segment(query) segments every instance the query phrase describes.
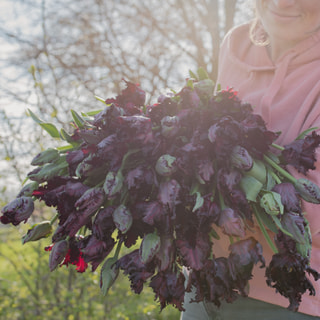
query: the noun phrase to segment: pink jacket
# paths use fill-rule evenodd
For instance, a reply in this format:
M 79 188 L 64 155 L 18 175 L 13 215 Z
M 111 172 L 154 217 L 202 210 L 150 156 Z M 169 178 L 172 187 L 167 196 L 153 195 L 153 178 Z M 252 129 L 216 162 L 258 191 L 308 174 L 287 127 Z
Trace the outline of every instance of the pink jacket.
M 232 87 L 238 92 L 239 98 L 252 104 L 256 113 L 262 115 L 269 129 L 273 131 L 282 131 L 277 143 L 284 145 L 291 142 L 304 130 L 311 127 L 320 127 L 320 31 L 297 45 L 296 47 L 288 51 L 274 62 L 269 58 L 266 48 L 254 45 L 249 38 L 249 25 L 245 24 L 230 31 L 225 38 L 221 48 L 220 55 L 218 81 L 222 88 Z M 289 305 L 288 300 L 275 292 L 272 288 L 267 287 L 264 275 L 265 269 L 260 269 L 258 265 L 254 271 L 254 276 L 250 283 L 250 297 L 286 307 Z M 320 205 L 312 205 L 308 203 L 303 206 L 310 224 L 313 241 L 311 260 L 311 266 L 320 273 Z M 316 296 L 309 296 L 307 291 L 303 298 L 298 312 L 320 316 L 320 280 L 312 283 L 316 290 Z M 255 234 L 256 239 L 263 245 L 264 255 L 267 262 L 271 259 L 272 253 L 261 234 Z M 320 185 L 320 164 L 318 163 L 317 170 L 309 172 L 307 178 Z M 225 254 L 229 243 L 228 239 L 221 245 L 213 245 L 217 253 Z M 320 161 L 320 150 L 317 157 Z

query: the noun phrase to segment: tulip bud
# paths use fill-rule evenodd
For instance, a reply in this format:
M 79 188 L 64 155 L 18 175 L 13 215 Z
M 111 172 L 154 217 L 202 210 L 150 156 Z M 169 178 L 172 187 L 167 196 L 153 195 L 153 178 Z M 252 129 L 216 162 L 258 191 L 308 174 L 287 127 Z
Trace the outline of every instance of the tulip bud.
M 176 116 L 165 116 L 161 121 L 161 135 L 167 138 L 175 136 L 178 132 L 180 128 L 179 122 L 179 118 Z
M 294 185 L 300 196 L 306 201 L 311 203 L 320 204 L 320 190 L 318 186 L 309 180 L 304 178 L 297 179 Z
M 103 188 L 106 194 L 109 198 L 113 196 L 118 193 L 121 189 L 123 184 L 123 180 L 124 180 L 122 173 L 119 171 L 118 173 L 110 171 L 107 175 L 104 183 Z
M 22 188 L 17 196 L 17 198 L 24 196 L 27 197 L 31 197 L 34 191 L 38 189 L 39 185 L 37 182 L 32 182 L 27 184 Z
M 51 163 L 55 161 L 59 158 L 59 153 L 57 149 L 49 148 L 48 149 L 41 152 L 35 157 L 33 159 L 31 162 L 31 165 L 37 166 L 41 166 L 47 163 Z
M 22 237 L 22 243 L 24 244 L 31 241 L 36 241 L 40 239 L 48 237 L 51 234 L 52 230 L 52 226 L 50 222 L 51 221 L 43 221 L 43 222 L 33 225 L 32 228 L 28 230 L 26 235 Z
M 0 221 L 4 224 L 12 223 L 13 225 L 17 225 L 24 221 L 26 222 L 33 212 L 34 208 L 34 203 L 31 197 L 23 197 L 25 196 L 17 198 L 2 208 L 1 212 L 4 214 L 0 217 Z
M 150 262 L 157 253 L 159 251 L 161 242 L 160 238 L 157 234 L 153 233 L 149 233 L 143 238 L 139 251 L 141 261 L 146 264 L 146 263 Z
M 100 276 L 100 287 L 103 295 L 106 295 L 113 284 L 117 278 L 119 273 L 119 268 L 116 267 L 116 264 L 117 260 L 114 256 L 113 258 L 108 258 L 103 265 L 101 269 Z
M 156 163 L 155 169 L 158 174 L 164 176 L 169 176 L 176 172 L 177 168 L 176 162 L 176 158 L 175 157 L 168 154 L 166 154 L 161 156 L 160 156 Z
M 130 212 L 126 207 L 125 205 L 121 205 L 117 207 L 113 213 L 113 220 L 116 226 L 120 232 L 125 233 L 129 230 L 132 224 L 133 220 L 132 216 Z
M 214 86 L 214 82 L 210 79 L 203 79 L 198 82 L 194 83 L 194 88 L 201 99 L 211 98 L 212 94 L 213 96 Z
M 240 170 L 248 171 L 252 168 L 253 164 L 253 160 L 252 158 L 246 149 L 240 146 L 237 146 L 233 148 L 231 155 L 231 164 L 237 168 L 242 169 Z
M 270 191 L 268 192 L 267 192 L 261 197 L 260 202 L 260 206 L 270 215 L 274 215 L 276 216 L 280 214 L 283 214 L 284 210 L 284 207 L 282 203 L 280 194 L 275 192 Z
M 56 269 L 57 266 L 63 261 L 65 257 L 68 252 L 69 248 L 69 242 L 66 240 L 61 240 L 57 242 L 56 242 L 53 247 L 50 253 L 49 260 L 49 268 L 51 272 Z

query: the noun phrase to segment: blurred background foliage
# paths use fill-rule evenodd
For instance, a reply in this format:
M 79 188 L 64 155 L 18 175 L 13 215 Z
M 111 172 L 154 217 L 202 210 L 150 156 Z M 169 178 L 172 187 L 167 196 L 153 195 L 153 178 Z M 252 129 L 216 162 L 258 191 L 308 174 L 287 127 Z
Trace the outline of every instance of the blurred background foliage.
M 124 79 L 139 83 L 147 93 L 147 103 L 154 103 L 159 95 L 167 92 L 169 87 L 177 91 L 184 85 L 190 69 L 194 71 L 201 67 L 206 68 L 212 80 L 216 80 L 218 60 L 218 48 L 226 32 L 233 26 L 249 20 L 253 15 L 252 0 L 81 0 L 2 0 L 0 4 L 0 73 L 0 208 L 17 194 L 27 173 L 32 170 L 29 164 L 32 158 L 49 144 L 53 146 L 60 142 L 52 140 L 24 111 L 29 108 L 44 121 L 53 123 L 59 128 L 69 129 L 70 108 L 79 112 L 100 109 L 104 106 L 95 99 L 95 95 L 105 98 L 114 97 L 121 89 Z M 23 225 L 19 230 L 0 225 L 0 319 L 178 319 L 178 312 L 171 307 L 161 313 L 148 288 L 140 297 L 130 292 L 128 281 L 124 277 L 112 290 L 107 298 L 101 296 L 99 288 L 99 277 L 97 273 L 82 275 L 78 274 L 71 268 L 63 268 L 48 275 L 47 254 L 42 248 L 50 242 L 49 238 L 37 244 L 26 244 L 23 248 L 19 239 L 28 227 Z

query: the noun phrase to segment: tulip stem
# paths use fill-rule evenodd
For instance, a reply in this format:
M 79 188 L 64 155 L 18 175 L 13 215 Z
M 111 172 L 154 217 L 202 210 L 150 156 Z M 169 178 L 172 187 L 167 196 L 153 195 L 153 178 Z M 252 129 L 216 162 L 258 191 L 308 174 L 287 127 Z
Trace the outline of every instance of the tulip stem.
M 296 178 L 295 178 L 285 170 L 276 163 L 270 158 L 268 156 L 264 155 L 264 160 L 271 166 L 275 169 L 286 178 L 291 182 L 295 184 L 297 180 Z
M 219 196 L 220 207 L 223 211 L 226 207 L 223 196 L 222 195 L 220 191 L 219 191 L 218 196 L 219 194 Z
M 54 217 L 50 220 L 50 224 L 53 225 L 53 224 L 57 219 L 59 215 L 59 213 L 57 212 Z
M 105 101 L 106 100 L 98 96 L 95 96 L 96 99 L 101 102 L 107 105 Z
M 273 143 L 272 142 L 272 147 L 273 147 L 281 151 L 285 150 L 285 148 L 277 144 Z
M 272 176 L 277 183 L 278 184 L 282 183 L 281 182 L 281 179 L 278 177 L 274 171 L 270 171 L 271 176 Z
M 122 245 L 122 241 L 123 243 L 122 239 L 121 241 L 118 241 L 116 249 L 114 256 L 114 258 L 118 259 L 119 255 Z
M 253 207 L 254 213 L 261 231 L 262 231 L 263 234 L 268 244 L 274 253 L 278 253 L 278 251 L 270 237 L 260 217 L 258 210 L 254 204 Z

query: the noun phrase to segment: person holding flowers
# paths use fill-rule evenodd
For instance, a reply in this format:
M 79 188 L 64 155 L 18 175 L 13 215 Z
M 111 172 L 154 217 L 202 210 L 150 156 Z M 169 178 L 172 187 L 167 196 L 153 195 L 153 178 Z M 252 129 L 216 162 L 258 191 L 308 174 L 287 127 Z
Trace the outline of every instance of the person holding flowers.
M 250 103 L 254 108 L 254 113 L 261 115 L 269 130 L 280 133 L 276 144 L 284 146 L 296 139 L 301 133 L 311 128 L 318 131 L 320 127 L 320 0 L 255 0 L 256 16 L 254 21 L 234 28 L 226 36 L 221 46 L 218 77 L 217 83 L 222 89 L 233 88 L 241 100 Z M 310 280 L 315 290 L 315 294 L 306 294 L 302 297 L 298 312 L 292 305 L 287 309 L 288 301 L 271 287 L 266 286 L 266 278 L 265 269 L 255 265 L 248 292 L 249 298 L 240 298 L 232 303 L 224 303 L 218 308 L 212 303 L 189 303 L 192 294 L 186 295 L 184 307 L 186 311 L 182 313 L 181 319 L 247 319 L 320 319 L 320 284 L 310 275 Z M 320 216 L 319 207 L 311 203 L 303 202 L 302 207 L 309 222 L 310 231 L 312 236 L 311 267 L 317 269 L 320 265 Z M 214 256 L 226 255 L 230 244 L 228 236 L 220 235 L 224 240 L 217 241 L 214 245 Z M 267 265 L 270 261 L 273 253 L 261 232 L 255 231 L 255 237 L 262 245 Z M 319 185 L 320 181 L 319 149 L 314 170 L 307 172 L 307 178 Z M 306 170 L 287 167 L 295 178 L 303 177 Z M 290 268 L 290 262 L 284 254 L 282 263 Z M 300 286 L 298 278 L 296 286 Z
M 319 319 L 320 313 L 320 269 L 320 219 L 316 216 L 320 202 L 320 176 L 316 150 L 320 145 L 319 70 L 320 28 L 320 0 L 256 0 L 257 18 L 254 22 L 236 28 L 227 35 L 221 47 L 220 66 L 216 86 L 202 67 L 192 73 L 181 91 L 161 95 L 153 105 L 146 105 L 146 94 L 137 84 L 124 80 L 126 86 L 116 98 L 96 98 L 105 105 L 103 110 L 84 112 L 72 111 L 72 133 L 39 119 L 30 109 L 29 114 L 50 136 L 63 142 L 62 146 L 41 151 L 30 163 L 35 168 L 28 173 L 23 187 L 14 199 L 1 209 L 0 223 L 17 226 L 30 220 L 35 209 L 34 201 L 42 201 L 46 206 L 56 208 L 51 219 L 34 223 L 23 238 L 23 244 L 51 236 L 51 244 L 45 248 L 49 255 L 49 268 L 52 272 L 60 266 L 72 266 L 82 274 L 91 266 L 91 271 L 100 270 L 100 289 L 106 295 L 121 271 L 129 278 L 131 290 L 140 295 L 145 285 L 151 287 L 162 309 L 171 304 L 182 312 L 182 319 Z

